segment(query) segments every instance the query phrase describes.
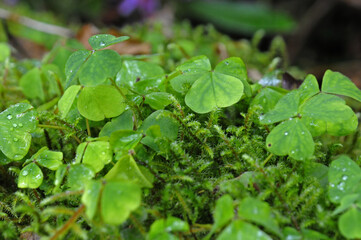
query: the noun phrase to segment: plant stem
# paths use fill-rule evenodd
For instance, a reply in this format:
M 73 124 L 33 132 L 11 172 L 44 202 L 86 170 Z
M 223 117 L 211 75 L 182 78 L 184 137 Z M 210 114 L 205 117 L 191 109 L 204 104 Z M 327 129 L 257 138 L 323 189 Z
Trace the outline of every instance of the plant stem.
M 272 152 L 265 160 L 262 164 L 262 167 L 264 167 L 267 163 L 273 156 Z
M 88 136 L 91 137 L 91 132 L 89 124 L 89 121 L 86 117 L 86 125 Z
M 59 129 L 63 130 L 67 130 L 67 128 L 55 125 L 50 125 L 42 124 L 38 124 L 38 127 L 45 128 Z
M 71 227 L 81 214 L 84 210 L 85 209 L 85 205 L 82 204 L 70 219 L 50 238 L 50 240 L 54 240 L 61 236 L 64 232 L 65 234 L 67 230 L 68 231 L 69 227 L 70 229 Z

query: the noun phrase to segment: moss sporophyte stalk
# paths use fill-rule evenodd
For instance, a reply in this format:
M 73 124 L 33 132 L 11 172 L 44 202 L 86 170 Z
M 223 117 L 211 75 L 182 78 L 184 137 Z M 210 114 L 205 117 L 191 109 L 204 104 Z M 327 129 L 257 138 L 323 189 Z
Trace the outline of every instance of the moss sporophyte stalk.
M 185 55 L 166 47 L 169 42 L 164 41 L 159 55 L 125 56 L 106 47 L 128 40 L 127 36 L 117 37 L 107 34 L 99 34 L 88 39 L 92 50 L 71 51 L 67 46 L 56 47 L 66 58 L 56 53 L 40 62 L 23 63 L 11 57 L 9 46 L 4 42 L 0 50 L 9 64 L 0 62 L 0 71 L 8 71 L 7 77 L 2 77 L 0 125 L 0 235 L 6 239 L 17 239 L 25 232 L 35 237 L 45 237 L 51 239 L 101 239 L 107 236 L 118 239 L 342 239 L 361 239 L 361 172 L 359 154 L 359 140 L 358 113 L 350 107 L 361 102 L 361 92 L 350 79 L 338 72 L 327 70 L 323 76 L 321 89 L 314 75 L 307 75 L 298 88 L 289 90 L 276 86 L 264 86 L 248 78 L 247 61 L 273 69 L 269 76 L 277 76 L 279 56 L 261 52 L 249 45 L 256 57 L 244 61 L 237 55 L 222 60 L 213 54 L 196 54 L 196 48 Z M 195 44 L 210 46 L 198 39 Z M 226 45 L 232 44 L 231 40 L 222 39 Z M 18 92 L 10 95 L 15 86 Z

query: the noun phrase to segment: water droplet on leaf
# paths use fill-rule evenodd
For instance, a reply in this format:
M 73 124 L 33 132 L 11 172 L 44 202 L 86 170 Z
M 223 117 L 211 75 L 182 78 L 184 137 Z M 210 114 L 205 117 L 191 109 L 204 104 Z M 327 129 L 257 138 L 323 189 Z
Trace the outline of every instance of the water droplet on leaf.
M 24 171 L 23 171 L 22 175 L 25 176 L 29 175 L 28 174 L 28 171 L 26 170 Z
M 7 119 L 11 120 L 13 118 L 11 114 L 8 114 L 7 117 Z
M 18 138 L 15 138 L 13 139 L 15 143 L 16 142 L 18 141 Z
M 285 132 L 284 135 L 287 136 L 288 134 L 288 132 Z

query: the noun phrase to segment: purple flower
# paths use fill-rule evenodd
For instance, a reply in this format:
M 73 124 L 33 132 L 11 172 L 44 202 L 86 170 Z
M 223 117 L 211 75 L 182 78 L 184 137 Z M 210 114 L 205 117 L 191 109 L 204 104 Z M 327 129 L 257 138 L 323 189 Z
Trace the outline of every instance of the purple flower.
M 118 6 L 118 13 L 124 16 L 128 16 L 137 9 L 139 9 L 143 15 L 148 16 L 152 14 L 157 8 L 159 4 L 159 0 L 123 0 Z

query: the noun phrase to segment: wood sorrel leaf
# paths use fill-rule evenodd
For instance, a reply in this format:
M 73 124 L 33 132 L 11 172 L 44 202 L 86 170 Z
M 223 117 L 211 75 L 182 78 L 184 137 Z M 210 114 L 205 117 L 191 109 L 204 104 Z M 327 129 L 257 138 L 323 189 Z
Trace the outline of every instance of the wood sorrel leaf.
M 107 122 L 101 130 L 99 134 L 99 137 L 103 137 L 106 136 L 110 137 L 111 133 L 112 133 L 118 130 L 132 130 L 133 128 L 134 123 L 133 122 L 133 112 L 129 109 L 125 111 L 122 114 L 115 118 L 114 118 L 109 122 Z
M 168 105 L 172 103 L 172 101 L 170 98 L 171 94 L 164 92 L 152 92 L 154 93 L 150 93 L 145 96 L 145 101 L 143 102 L 147 104 L 151 107 L 156 110 L 160 110 L 165 108 Z
M 299 94 L 300 93 L 296 90 L 290 92 L 281 98 L 276 105 L 274 109 L 268 112 L 264 115 L 260 117 L 260 123 L 263 124 L 271 124 L 296 116 L 298 111 L 299 101 L 300 97 Z
M 109 141 L 113 151 L 117 154 L 117 153 L 121 154 L 135 148 L 135 146 L 139 143 L 143 136 L 142 132 L 138 132 L 131 130 L 117 130 L 111 134 Z
M 242 239 L 246 239 L 265 240 L 271 240 L 271 238 L 257 227 L 245 222 L 241 220 L 233 220 L 231 224 L 224 229 L 217 239 L 218 240 Z
M 231 57 L 222 61 L 216 66 L 214 71 L 227 75 L 229 75 L 238 78 L 243 83 L 244 91 L 247 97 L 251 97 L 252 95 L 252 90 L 247 80 L 248 78 L 246 67 L 244 63 L 241 58 L 237 57 Z
M 111 181 L 120 181 L 132 183 L 136 184 L 141 187 L 143 187 L 152 188 L 153 186 L 151 182 L 146 178 L 138 167 L 132 156 L 127 154 L 128 155 L 123 155 L 114 166 L 104 177 L 106 180 Z
M 223 196 L 217 200 L 216 205 L 213 216 L 214 219 L 214 223 L 212 227 L 212 232 L 213 232 L 224 227 L 227 223 L 233 219 L 234 215 L 233 200 L 230 195 L 225 195 Z
M 68 173 L 67 182 L 67 187 L 74 191 L 84 189 L 85 186 L 87 182 L 95 176 L 95 174 L 93 170 L 89 167 L 83 164 L 72 164 L 70 168 Z
M 311 98 L 300 107 L 301 122 L 307 127 L 313 136 L 318 136 L 326 132 L 334 136 L 340 136 L 347 135 L 355 131 L 358 124 L 357 117 L 353 111 L 350 107 L 346 105 L 344 100 L 336 96 L 331 95 L 329 94 L 321 93 Z
M 129 37 L 127 36 L 116 37 L 112 35 L 108 34 L 97 34 L 99 35 L 94 35 L 89 38 L 88 41 L 91 46 L 94 50 L 98 50 L 121 42 L 129 39 Z
M 62 118 L 65 118 L 69 112 L 74 101 L 77 95 L 81 88 L 81 86 L 79 85 L 74 85 L 72 86 L 71 86 L 67 89 L 66 90 L 61 98 L 58 103 L 59 110 Z
M 361 218 L 361 212 L 358 208 L 353 206 L 339 218 L 338 222 L 338 226 L 342 235 L 348 239 L 356 239 L 361 238 L 361 230 L 360 226 Z
M 37 123 L 36 116 L 36 112 L 30 104 L 26 103 L 19 103 L 9 107 L 9 108 L 0 113 L 0 149 L 4 154 L 7 157 L 13 160 L 19 160 L 23 158 L 27 153 L 29 149 L 31 141 L 31 137 L 30 133 L 36 130 Z
M 75 52 L 68 58 L 65 68 L 66 82 L 66 88 L 77 83 L 76 78 L 78 74 L 79 71 L 83 65 L 91 55 L 91 51 L 84 50 L 80 50 Z
M 81 160 L 83 164 L 86 164 L 90 166 L 94 171 L 96 173 L 102 170 L 106 164 L 110 163 L 112 159 L 112 151 L 111 151 L 109 142 L 101 141 L 96 141 L 92 142 L 85 142 L 80 144 L 77 149 L 76 163 L 80 163 Z
M 170 232 L 184 232 L 189 231 L 189 226 L 187 222 L 185 222 L 178 218 L 170 216 L 166 219 L 159 219 L 153 222 L 150 228 L 150 230 L 147 236 L 147 239 L 151 240 L 166 239 L 171 240 L 175 239 L 173 240 L 179 239 Z
M 239 206 L 238 214 L 242 219 L 246 219 L 261 225 L 270 231 L 279 236 L 281 236 L 282 235 L 277 222 L 271 212 L 271 209 L 267 203 L 253 198 L 247 197 L 242 200 Z
M 125 107 L 124 99 L 115 87 L 107 85 L 100 85 L 95 87 L 85 87 L 80 93 L 78 98 L 77 105 L 79 111 L 81 115 L 90 120 L 95 121 L 100 121 L 106 118 L 110 118 L 115 117 L 119 115 L 124 111 Z
M 256 106 L 260 106 L 261 108 L 262 113 L 266 113 L 275 108 L 276 104 L 280 101 L 279 100 L 285 95 L 271 88 L 263 88 L 253 99 L 251 103 L 251 108 L 253 108 Z
M 169 139 L 173 141 L 177 139 L 178 133 L 178 124 L 175 119 L 171 117 L 172 113 L 166 110 L 159 110 L 154 112 L 145 119 L 139 130 L 143 130 L 143 132 L 147 132 L 148 128 L 154 125 L 158 125 L 160 128 L 161 136 Z M 148 135 L 144 138 L 143 138 L 141 142 L 146 145 L 154 149 L 155 150 L 159 150 L 156 143 L 155 144 L 155 139 L 151 136 Z
M 43 151 L 38 155 L 37 155 L 35 159 L 38 164 L 51 170 L 56 170 L 62 165 L 63 153 L 61 152 L 55 151 L 51 151 L 47 149 Z
M 31 163 L 27 165 L 20 171 L 18 181 L 18 187 L 21 188 L 30 188 L 34 189 L 39 187 L 41 184 L 43 180 L 43 174 L 40 168 L 34 163 Z
M 314 142 L 311 134 L 306 127 L 298 118 L 289 120 L 282 123 L 275 127 L 268 136 L 266 140 L 266 144 L 267 148 L 270 152 L 280 156 L 288 155 L 293 158 L 297 160 L 303 160 L 308 158 L 312 156 L 314 152 Z
M 87 216 L 91 221 L 95 215 L 97 211 L 100 194 L 102 185 L 101 181 L 89 181 L 86 185 L 84 190 L 84 194 L 82 195 L 81 202 L 86 206 L 86 210 L 85 212 Z
M 300 94 L 300 104 L 304 103 L 305 101 L 315 95 L 320 92 L 319 87 L 317 80 L 314 75 L 310 74 L 309 73 L 301 85 L 298 89 Z
M 135 83 L 140 81 L 154 79 L 162 78 L 164 74 L 164 71 L 160 66 L 153 63 L 146 62 L 133 60 L 128 60 L 130 61 L 124 61 L 119 72 L 117 73 L 116 78 L 116 84 L 119 86 L 123 86 L 134 87 Z
M 328 195 L 331 202 L 335 203 L 339 203 L 344 196 L 355 193 L 361 190 L 360 184 L 361 182 L 361 170 L 359 166 L 352 160 L 348 156 L 342 155 L 335 160 L 331 162 L 329 169 L 328 176 L 329 184 L 328 191 Z
M 22 90 L 22 91 L 27 98 L 33 99 L 38 98 L 43 101 L 45 100 L 45 95 L 43 90 L 43 86 L 41 76 L 41 72 L 39 68 L 33 68 L 33 69 L 29 71 L 21 77 L 20 82 L 19 84 Z
M 116 52 L 112 50 L 104 50 L 92 52 L 91 56 L 87 60 L 80 69 L 79 74 L 79 81 L 82 85 L 87 86 L 96 86 L 101 84 L 105 82 L 109 78 L 114 78 L 120 69 L 121 65 L 121 59 L 120 55 Z
M 101 216 L 105 223 L 110 224 L 120 224 L 124 222 L 128 217 L 131 211 L 135 210 L 140 206 L 141 200 L 141 191 L 140 187 L 136 184 L 131 183 L 127 182 L 114 182 L 110 181 L 105 184 L 102 194 L 101 199 Z
M 332 213 L 332 215 L 336 215 L 343 212 L 353 206 L 356 201 L 361 202 L 361 194 L 357 193 L 353 194 L 349 194 L 345 196 L 341 199 L 340 204 Z
M 322 85 L 322 91 L 327 93 L 331 93 L 350 97 L 361 102 L 361 91 L 349 78 L 338 72 L 334 72 L 330 70 L 327 70 L 324 75 Z
M 219 107 L 227 107 L 238 102 L 243 94 L 244 85 L 241 81 L 246 81 L 245 71 L 245 67 L 242 61 L 238 58 L 230 58 L 220 62 L 212 73 L 211 68 L 208 58 L 200 56 L 189 60 L 183 64 L 177 69 L 181 71 L 181 74 L 171 80 L 171 84 L 174 89 L 179 92 L 184 92 L 191 86 L 190 90 L 187 93 L 185 99 L 186 104 L 194 111 L 198 113 L 207 113 Z M 251 91 L 250 87 L 247 91 Z

